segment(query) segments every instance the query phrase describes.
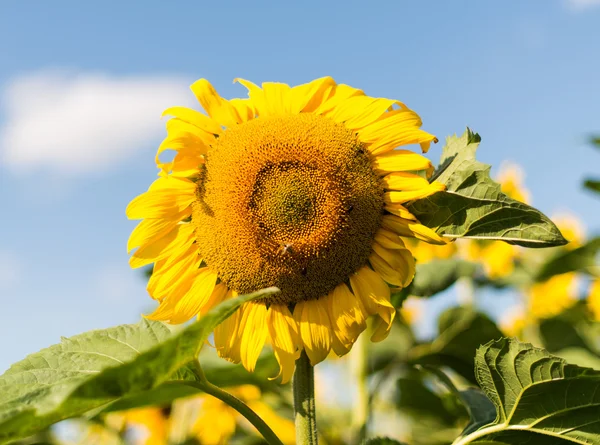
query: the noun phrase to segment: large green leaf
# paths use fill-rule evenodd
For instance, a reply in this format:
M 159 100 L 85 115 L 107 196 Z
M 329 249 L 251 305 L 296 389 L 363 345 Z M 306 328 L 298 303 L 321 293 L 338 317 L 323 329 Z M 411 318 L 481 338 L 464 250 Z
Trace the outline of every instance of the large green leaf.
M 241 364 L 235 365 L 218 358 L 217 361 L 202 353 L 200 359 L 204 373 L 208 381 L 217 386 L 224 388 L 236 385 L 251 384 L 260 388 L 262 392 L 273 391 L 277 392 L 283 386 L 269 378 L 277 375 L 279 367 L 275 358 L 272 354 L 266 355 L 258 360 L 255 372 L 247 372 Z M 177 398 L 188 397 L 201 392 L 199 388 L 186 385 L 182 385 L 180 381 L 168 381 L 151 390 L 121 398 L 101 410 L 104 412 L 117 411 L 148 406 L 165 406 Z M 182 375 L 182 379 L 193 379 L 193 376 Z M 182 374 L 188 369 L 182 368 L 177 374 Z
M 474 365 L 474 357 L 477 349 L 480 345 L 502 337 L 502 333 L 491 319 L 485 315 L 466 308 L 451 308 L 442 314 L 438 322 L 439 335 L 432 343 L 416 346 L 409 352 L 409 362 L 413 364 L 419 364 L 450 367 L 471 382 L 475 382 Z
M 32 355 L 14 365 L 0 377 L 0 443 L 30 435 L 60 420 L 80 415 L 126 396 L 138 395 L 153 389 L 170 380 L 192 378 L 185 365 L 196 358 L 202 346 L 212 330 L 235 311 L 242 303 L 274 293 L 277 289 L 267 289 L 256 293 L 229 300 L 214 308 L 196 322 L 174 334 L 162 323 L 143 320 L 139 324 L 122 326 L 80 334 Z
M 495 445 L 502 444 L 513 445 L 526 443 L 559 445 L 574 444 L 600 444 L 600 371 L 568 364 L 564 359 L 554 356 L 542 349 L 509 338 L 485 344 L 478 350 L 476 358 L 476 373 L 479 384 L 496 408 L 496 420 L 455 440 L 454 445 L 463 445 L 471 443 Z
M 449 238 L 471 238 L 497 240 L 528 247 L 546 247 L 566 244 L 566 241 L 554 223 L 541 212 L 530 206 L 510 198 L 501 192 L 500 186 L 489 177 L 490 166 L 479 162 L 474 157 L 481 138 L 468 129 L 461 137 L 449 137 L 443 150 L 440 166 L 433 178 L 446 185 L 447 190 L 413 202 L 408 205 L 409 210 L 425 225 L 433 229 L 439 234 Z
M 544 263 L 539 269 L 535 275 L 535 281 L 545 281 L 555 275 L 575 271 L 585 272 L 596 276 L 600 271 L 597 263 L 596 258 L 600 249 L 600 236 L 592 239 L 585 244 L 573 250 L 557 249 L 561 251 L 551 257 L 548 262 Z

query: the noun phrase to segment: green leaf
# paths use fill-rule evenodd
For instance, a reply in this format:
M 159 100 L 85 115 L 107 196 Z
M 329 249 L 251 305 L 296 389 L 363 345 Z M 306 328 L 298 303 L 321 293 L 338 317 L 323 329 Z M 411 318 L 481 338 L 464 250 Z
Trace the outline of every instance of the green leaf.
M 447 186 L 447 190 L 413 202 L 408 205 L 409 210 L 425 225 L 433 229 L 439 234 L 449 238 L 470 238 L 500 240 L 513 244 L 529 247 L 549 247 L 568 243 L 553 222 L 541 212 L 530 206 L 510 198 L 501 192 L 500 186 L 489 177 L 490 166 L 475 160 L 475 154 L 481 138 L 468 129 L 460 138 L 455 136 L 449 137 L 443 150 L 440 166 L 433 177 Z
M 460 392 L 459 396 L 469 414 L 470 420 L 461 435 L 466 435 L 473 431 L 475 431 L 482 426 L 494 421 L 496 417 L 496 410 L 494 405 L 488 397 L 480 390 L 476 388 L 469 388 Z
M 482 389 L 495 406 L 497 415 L 494 421 L 457 439 L 453 444 L 460 445 L 472 443 L 481 444 L 515 444 L 534 443 L 559 445 L 566 444 L 596 444 L 600 442 L 600 371 L 568 364 L 564 359 L 552 355 L 542 349 L 511 339 L 503 339 L 484 345 L 478 350 L 476 360 L 476 376 Z
M 379 437 L 371 439 L 370 439 L 365 442 L 365 445 L 406 445 L 402 443 L 397 441 L 397 440 L 385 437 Z
M 539 282 L 548 280 L 552 276 L 569 272 L 578 271 L 586 272 L 593 275 L 598 273 L 598 266 L 596 260 L 597 255 L 600 248 L 600 236 L 592 239 L 585 244 L 573 250 L 567 250 L 565 249 L 557 254 L 552 256 L 550 260 L 541 266 L 535 275 L 535 280 Z
M 272 354 L 259 358 L 255 372 L 250 373 L 244 369 L 242 365 L 234 365 L 216 357 L 212 360 L 208 357 L 201 354 L 200 359 L 204 373 L 208 381 L 217 386 L 224 388 L 235 385 L 251 384 L 260 388 L 262 392 L 276 391 L 282 388 L 280 384 L 268 378 L 278 374 L 278 363 Z M 148 406 L 165 406 L 175 399 L 192 396 L 201 392 L 198 388 L 182 384 L 178 381 L 168 381 L 153 389 L 139 394 L 121 398 L 104 408 L 101 412 L 118 411 Z M 181 380 L 193 380 L 194 376 L 180 375 Z M 187 368 L 182 368 L 179 373 L 186 372 Z
M 460 278 L 474 275 L 477 268 L 477 264 L 464 260 L 451 258 L 449 259 L 440 259 L 422 264 L 417 264 L 415 277 L 410 287 L 409 294 L 422 297 L 429 297 L 445 290 L 456 282 Z
M 126 396 L 140 395 L 159 386 L 167 381 L 192 378 L 185 365 L 196 358 L 203 344 L 215 327 L 233 313 L 243 303 L 275 293 L 277 289 L 272 288 L 226 301 L 214 308 L 196 322 L 174 334 L 162 323 L 144 320 L 136 325 L 124 325 L 104 330 L 93 331 L 75 336 L 34 354 L 15 364 L 0 377 L 0 443 L 27 436 L 61 420 L 80 415 Z
M 491 319 L 485 315 L 466 308 L 451 308 L 442 314 L 438 322 L 438 337 L 431 343 L 414 347 L 409 354 L 409 363 L 416 364 L 450 367 L 469 381 L 475 382 L 474 365 L 474 357 L 477 349 L 480 345 L 502 337 L 502 333 Z
M 465 390 L 458 390 L 452 381 L 441 369 L 434 366 L 426 366 L 422 368 L 434 375 L 461 401 L 469 416 L 469 422 L 461 434 L 465 435 L 472 431 L 478 430 L 480 426 L 490 423 L 496 418 L 496 410 L 494 405 L 479 388 L 468 388 Z
M 558 316 L 552 318 L 540 320 L 539 325 L 539 333 L 544 347 L 550 352 L 556 352 L 563 349 L 575 347 L 591 350 L 585 339 L 579 333 L 576 326 L 569 320 L 562 317 Z
M 600 180 L 590 179 L 589 178 L 584 181 L 584 187 L 594 192 L 600 193 Z
M 417 376 L 404 377 L 399 378 L 396 383 L 398 391 L 395 398 L 396 406 L 400 409 L 408 412 L 417 417 L 427 416 L 439 418 L 441 422 L 450 425 L 456 420 L 456 417 L 450 413 L 441 397 L 425 385 L 422 379 Z

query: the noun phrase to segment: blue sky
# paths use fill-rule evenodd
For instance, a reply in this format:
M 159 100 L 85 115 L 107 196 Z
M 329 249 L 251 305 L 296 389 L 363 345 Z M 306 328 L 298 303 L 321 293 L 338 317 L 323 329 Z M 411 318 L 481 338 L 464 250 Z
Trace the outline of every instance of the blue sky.
M 443 138 L 450 133 L 462 133 L 468 125 L 483 136 L 479 157 L 496 168 L 506 159 L 523 165 L 534 205 L 549 214 L 568 210 L 584 219 L 590 233 L 598 230 L 598 201 L 580 190 L 581 178 L 598 171 L 600 156 L 585 142 L 588 135 L 600 131 L 599 47 L 600 43 L 600 2 L 596 0 L 517 0 L 504 2 L 434 1 L 330 2 L 137 2 L 76 2 L 0 2 L 0 201 L 2 205 L 0 256 L 0 296 L 3 310 L 0 325 L 0 370 L 31 352 L 57 342 L 60 336 L 137 320 L 141 312 L 152 308 L 141 273 L 127 268 L 126 240 L 135 223 L 125 218 L 125 206 L 155 178 L 154 152 L 165 131 L 159 115 L 166 106 L 194 104 L 187 86 L 201 76 L 209 79 L 225 97 L 245 96 L 244 88 L 231 82 L 235 76 L 258 82 L 277 81 L 298 84 L 326 75 L 365 90 L 370 95 L 398 98 L 422 115 L 425 129 Z M 442 148 L 440 143 L 429 152 L 436 161 Z

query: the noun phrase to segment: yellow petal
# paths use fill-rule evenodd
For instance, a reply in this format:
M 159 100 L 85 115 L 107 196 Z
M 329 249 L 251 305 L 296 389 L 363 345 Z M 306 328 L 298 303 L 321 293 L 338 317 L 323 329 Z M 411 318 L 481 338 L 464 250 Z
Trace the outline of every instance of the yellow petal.
M 327 304 L 327 308 L 334 334 L 347 349 L 351 348 L 358 337 L 366 328 L 366 312 L 360 300 L 354 295 L 350 291 L 346 284 L 342 283 L 323 299 Z
M 349 86 L 344 84 L 339 84 L 332 88 L 327 98 L 315 111 L 316 114 L 324 114 L 329 112 L 338 106 L 339 104 L 352 97 L 359 96 L 365 96 L 363 91 Z
M 236 110 L 229 102 L 221 97 L 210 83 L 205 79 L 200 79 L 191 85 L 191 89 L 202 106 L 207 111 L 208 115 L 221 125 L 227 127 L 234 127 L 238 122 L 237 120 L 238 116 Z
M 441 183 L 437 182 L 433 182 L 427 186 L 418 190 L 404 191 L 396 191 L 386 192 L 384 195 L 384 200 L 386 204 L 402 203 L 418 199 L 424 198 L 438 192 L 446 189 L 445 185 Z
M 198 272 L 194 281 L 189 291 L 177 303 L 174 308 L 174 315 L 171 319 L 171 322 L 176 324 L 185 322 L 195 316 L 205 307 L 214 291 L 217 279 L 217 274 L 208 268 L 201 268 Z
M 445 245 L 447 241 L 431 229 L 418 223 L 418 222 L 407 220 L 394 215 L 385 215 L 382 219 L 382 227 L 394 232 L 401 236 L 409 237 L 413 237 L 432 244 Z
M 402 286 L 403 281 L 402 279 L 401 272 L 397 270 L 383 259 L 381 256 L 376 253 L 372 253 L 369 258 L 369 261 L 374 270 L 387 282 L 393 285 L 398 286 Z
M 227 319 L 215 328 L 214 335 L 214 339 L 215 347 L 219 356 L 234 363 L 238 363 L 241 361 L 240 350 L 241 341 L 238 333 L 238 329 L 241 319 L 241 309 L 238 309 Z M 232 291 L 229 291 L 225 299 L 233 297 Z
M 431 141 L 438 141 L 434 136 L 424 131 L 419 129 L 422 123 L 420 117 L 413 111 L 403 106 L 401 109 L 392 111 L 384 114 L 380 119 L 359 131 L 360 140 L 368 144 L 368 150 L 374 154 L 382 154 L 391 150 L 397 147 L 412 144 L 419 144 L 425 153 L 428 149 Z
M 255 118 L 256 112 L 250 99 L 242 99 L 236 98 L 229 100 L 230 104 L 234 107 L 238 116 L 238 122 L 243 123 L 251 120 Z
M 170 232 L 152 242 L 146 244 L 136 250 L 132 255 L 129 263 L 132 268 L 137 268 L 157 261 L 170 255 L 177 254 L 181 249 L 186 250 L 194 240 L 193 233 L 193 226 L 190 224 L 179 224 L 173 228 Z
M 337 335 L 333 334 L 335 335 L 332 335 L 332 343 L 331 348 L 335 354 L 339 357 L 341 357 L 345 355 L 350 352 L 352 345 L 353 344 L 345 344 L 339 339 Z
M 386 337 L 390 330 L 395 317 L 396 311 L 390 301 L 390 290 L 387 284 L 383 280 L 380 275 L 369 268 L 365 266 L 354 274 L 350 276 L 350 280 L 353 292 L 359 297 L 368 313 L 373 314 L 377 314 L 381 320 L 383 328 L 378 327 L 371 338 L 372 341 L 381 341 Z M 378 318 L 375 325 L 379 326 Z
M 127 252 L 129 253 L 135 248 L 152 242 L 170 232 L 174 227 L 178 225 L 181 220 L 191 215 L 191 208 L 184 210 L 180 215 L 171 219 L 145 219 L 136 226 L 129 237 L 127 245 Z
M 290 381 L 293 375 L 295 368 L 295 363 L 299 342 L 297 326 L 290 311 L 286 305 L 274 304 L 270 306 L 267 317 L 267 324 L 274 353 L 280 367 L 280 372 L 275 378 L 281 376 L 281 383 L 284 384 Z
M 301 112 L 313 112 L 323 103 L 336 85 L 334 79 L 330 77 L 324 77 L 312 81 L 308 83 L 296 86 L 291 89 L 290 98 L 290 110 L 293 115 Z
M 400 280 L 400 284 L 389 282 L 404 287 L 409 285 L 413 278 L 415 273 L 415 263 L 414 258 L 409 250 L 404 248 L 396 249 L 386 249 L 376 242 L 373 242 L 373 248 L 374 252 L 389 265 L 390 269 L 394 271 Z M 373 264 L 375 270 L 385 277 Z
M 205 163 L 204 155 L 190 154 L 187 150 L 183 150 L 178 152 L 172 162 L 159 165 L 157 166 L 163 170 L 158 175 L 170 175 L 174 177 L 180 177 L 187 178 L 198 174 L 200 165 Z
M 373 326 L 373 333 L 371 337 L 371 342 L 378 342 L 382 341 L 387 338 L 391 329 L 394 320 L 396 315 L 396 310 L 390 312 L 390 321 L 386 322 L 383 318 L 380 317 L 375 319 Z
M 268 115 L 268 111 L 264 92 L 262 89 L 252 82 L 240 78 L 236 78 L 233 82 L 238 82 L 247 88 L 250 101 L 257 115 L 262 116 Z
M 240 352 L 242 364 L 249 372 L 253 372 L 257 361 L 266 341 L 268 329 L 267 324 L 267 310 L 266 305 L 262 303 L 251 302 L 245 304 L 243 308 L 243 318 L 240 327 L 241 331 L 239 333 L 241 339 Z
M 198 247 L 194 242 L 186 249 L 182 249 L 177 253 L 159 260 L 155 262 L 152 275 L 149 279 L 147 289 L 153 299 L 164 299 L 167 295 L 172 299 L 178 300 L 177 295 L 181 295 L 189 290 L 202 260 L 199 254 Z M 189 279 L 189 285 L 184 285 L 182 282 Z
M 324 360 L 327 356 L 330 350 L 332 341 L 331 334 L 331 326 L 329 317 L 323 303 L 318 300 L 302 301 L 296 305 L 294 309 L 294 318 L 297 322 L 302 343 L 312 365 L 314 366 Z
M 208 311 L 222 302 L 226 297 L 228 291 L 227 286 L 222 283 L 220 283 L 215 286 L 213 291 L 205 305 L 201 308 L 198 313 L 198 317 L 205 315 Z
M 359 129 L 375 121 L 389 108 L 394 104 L 399 103 L 398 101 L 390 99 L 379 98 L 375 98 L 367 96 L 356 96 L 348 99 L 342 102 L 326 115 L 336 122 L 344 124 L 347 128 L 354 129 Z
M 392 204 L 385 204 L 384 208 L 388 211 L 388 212 L 407 220 L 411 220 L 416 223 L 417 219 L 406 207 L 401 204 L 397 203 Z
M 192 182 L 187 180 L 174 178 L 159 178 L 148 191 L 140 195 L 132 200 L 126 209 L 126 214 L 129 219 L 160 218 L 165 218 L 176 219 L 186 209 L 190 207 L 195 198 L 196 185 Z
M 394 151 L 373 157 L 373 167 L 378 174 L 385 174 L 398 171 L 416 171 L 425 170 L 429 172 L 433 171 L 433 165 L 428 159 L 418 154 L 408 150 L 394 150 Z
M 175 117 L 196 127 L 212 135 L 219 135 L 222 131 L 220 125 L 214 120 L 207 116 L 195 110 L 185 107 L 172 107 L 165 110 L 162 115 L 163 117 L 168 115 Z
M 406 249 L 405 245 L 401 238 L 396 234 L 384 229 L 380 229 L 375 236 L 375 242 L 388 249 Z
M 199 158 L 207 153 L 208 149 L 215 142 L 215 135 L 202 130 L 180 119 L 175 118 L 169 120 L 166 125 L 168 134 L 158 148 L 155 160 L 159 167 L 168 172 L 171 163 L 162 163 L 160 156 L 165 150 L 173 150 L 179 152 L 184 152 L 188 156 L 195 156 Z
M 262 116 L 290 114 L 291 112 L 291 104 L 290 97 L 291 89 L 289 85 L 283 83 L 267 82 L 263 82 L 262 87 L 265 104 L 265 111 Z
M 408 191 L 419 190 L 429 186 L 429 181 L 421 176 L 413 173 L 403 172 L 394 172 L 382 177 L 383 187 L 389 190 Z
M 395 310 L 390 301 L 390 289 L 379 274 L 368 267 L 365 266 L 355 273 L 350 276 L 350 281 L 354 294 L 360 298 L 365 308 L 369 314 L 378 314 L 387 322 L 391 322 L 390 312 Z

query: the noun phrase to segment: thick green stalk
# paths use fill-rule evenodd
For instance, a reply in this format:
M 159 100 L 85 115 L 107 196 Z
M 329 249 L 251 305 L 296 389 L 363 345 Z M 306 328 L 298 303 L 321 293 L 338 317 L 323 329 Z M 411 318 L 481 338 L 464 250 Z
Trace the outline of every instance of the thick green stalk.
M 194 382 L 185 382 L 196 387 L 209 394 L 217 398 L 233 408 L 248 420 L 259 432 L 262 435 L 269 445 L 284 445 L 281 441 L 264 421 L 251 409 L 242 401 L 218 387 L 212 384 L 207 380 L 198 360 L 192 363 L 194 372 L 198 380 Z
M 316 412 L 314 392 L 314 369 L 310 362 L 306 354 L 303 350 L 300 357 L 296 362 L 296 367 L 293 382 L 293 388 L 295 419 L 296 437 L 296 443 L 299 445 L 318 445 L 318 440 L 316 422 Z

